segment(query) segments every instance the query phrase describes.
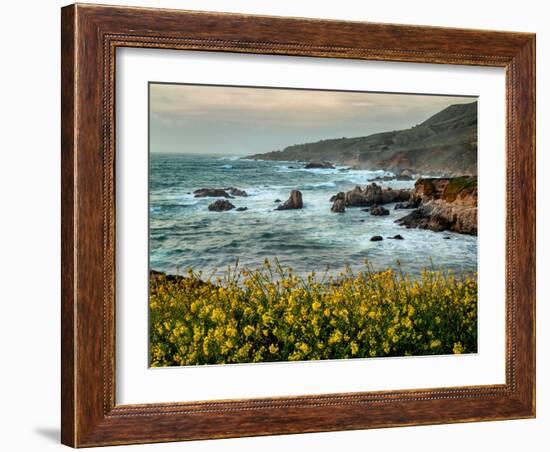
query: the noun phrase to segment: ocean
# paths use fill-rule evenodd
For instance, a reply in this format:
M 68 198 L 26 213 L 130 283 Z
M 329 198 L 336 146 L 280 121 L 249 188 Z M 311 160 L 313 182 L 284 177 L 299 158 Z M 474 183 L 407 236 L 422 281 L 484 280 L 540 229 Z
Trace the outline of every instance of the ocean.
M 375 271 L 397 266 L 398 261 L 404 273 L 419 274 L 423 268 L 450 269 L 456 272 L 477 272 L 477 237 L 455 233 L 405 228 L 393 222 L 411 210 L 394 210 L 394 204 L 384 205 L 391 213 L 387 216 L 373 216 L 359 208 L 347 208 L 344 214 L 331 213 L 329 198 L 338 192 L 351 190 L 356 185 L 364 186 L 378 176 L 384 175 L 383 171 L 356 170 L 340 167 L 333 169 L 304 169 L 302 163 L 250 160 L 234 157 L 151 153 L 149 172 L 149 229 L 150 269 L 173 274 L 183 274 L 190 267 L 207 275 L 220 275 L 237 261 L 243 266 L 253 268 L 260 267 L 266 258 L 279 260 L 282 265 L 291 267 L 301 276 L 311 272 L 336 274 L 349 266 L 354 270 L 364 268 L 366 260 Z M 237 207 L 247 207 L 247 211 L 210 212 L 207 207 L 215 198 L 194 198 L 193 191 L 200 188 L 222 188 L 235 187 L 247 192 L 248 196 L 228 200 Z M 299 210 L 276 211 L 276 198 L 286 202 L 292 189 L 301 190 L 305 207 Z M 412 188 L 415 181 L 376 182 L 384 187 Z M 369 241 L 373 235 L 381 235 L 385 240 L 376 242 Z M 404 240 L 387 239 L 397 234 L 403 235 Z

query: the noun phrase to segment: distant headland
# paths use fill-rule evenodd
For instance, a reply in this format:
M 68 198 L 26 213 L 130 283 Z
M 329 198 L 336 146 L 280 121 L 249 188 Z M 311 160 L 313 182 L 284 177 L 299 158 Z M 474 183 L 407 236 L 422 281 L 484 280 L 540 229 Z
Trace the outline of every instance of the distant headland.
M 318 162 L 329 162 L 340 165 L 344 165 L 359 169 L 384 170 L 398 174 L 405 170 L 418 174 L 449 177 L 468 175 L 474 176 L 477 172 L 477 101 L 466 104 L 454 104 L 435 114 L 420 124 L 405 130 L 389 131 L 360 137 L 327 139 L 316 142 L 292 145 L 281 150 L 251 155 L 246 158 L 260 160 Z

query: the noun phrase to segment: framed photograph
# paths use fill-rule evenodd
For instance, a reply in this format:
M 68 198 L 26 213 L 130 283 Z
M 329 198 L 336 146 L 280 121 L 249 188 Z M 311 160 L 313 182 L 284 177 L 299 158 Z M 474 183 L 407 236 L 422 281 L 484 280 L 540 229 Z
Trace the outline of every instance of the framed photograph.
M 535 417 L 535 38 L 534 34 L 75 4 L 62 8 L 62 443 L 78 447 L 523 418 Z

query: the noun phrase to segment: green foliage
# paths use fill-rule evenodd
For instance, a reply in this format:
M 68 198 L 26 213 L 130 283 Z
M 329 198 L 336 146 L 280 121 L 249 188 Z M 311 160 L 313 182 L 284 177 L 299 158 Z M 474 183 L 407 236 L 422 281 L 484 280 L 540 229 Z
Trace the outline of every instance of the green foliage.
M 465 275 L 458 277 L 449 272 L 425 270 L 418 279 L 390 269 L 375 274 L 368 268 L 355 274 L 349 270 L 336 276 L 319 278 L 313 273 L 305 279 L 296 276 L 292 270 L 266 260 L 264 266 L 254 271 L 236 267 L 228 269 L 223 279 L 203 282 L 199 275 L 190 270 L 187 278 L 152 274 L 150 284 L 150 365 L 164 366 L 334 359 L 462 353 L 477 352 L 477 277 Z
M 466 194 L 474 192 L 477 188 L 477 177 L 467 176 L 462 176 L 449 179 L 449 183 L 445 189 L 443 196 L 445 200 L 449 202 L 453 202 L 460 193 Z

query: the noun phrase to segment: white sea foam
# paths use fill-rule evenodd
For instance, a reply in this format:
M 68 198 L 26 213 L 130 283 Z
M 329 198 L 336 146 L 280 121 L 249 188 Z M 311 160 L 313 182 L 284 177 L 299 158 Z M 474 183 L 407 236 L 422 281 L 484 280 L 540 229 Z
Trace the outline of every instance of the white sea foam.
M 239 156 L 224 156 L 220 157 L 216 160 L 229 161 L 236 161 L 241 159 L 241 157 Z
M 254 265 L 265 258 L 279 257 L 285 265 L 291 265 L 299 272 L 323 269 L 328 265 L 335 270 L 341 269 L 347 262 L 356 268 L 362 266 L 366 259 L 379 269 L 393 264 L 399 259 L 406 271 L 417 272 L 433 258 L 434 264 L 459 269 L 476 270 L 477 241 L 475 237 L 413 229 L 407 229 L 397 225 L 394 220 L 409 213 L 389 206 L 390 214 L 384 217 L 373 216 L 359 208 L 347 208 L 344 214 L 331 213 L 329 198 L 338 192 L 350 190 L 356 185 L 365 186 L 374 178 L 388 174 L 383 171 L 358 170 L 340 167 L 334 169 L 304 170 L 298 162 L 273 162 L 241 159 L 231 163 L 232 171 L 224 171 L 217 157 L 178 156 L 155 156 L 151 171 L 150 216 L 151 246 L 151 268 L 171 272 L 177 266 L 184 268 L 191 266 L 209 271 L 215 268 L 223 268 L 237 258 L 245 265 Z M 193 191 L 201 187 L 221 188 L 229 186 L 245 189 L 249 196 L 228 199 L 236 207 L 247 207 L 247 211 L 210 212 L 207 206 L 217 198 L 195 198 Z M 304 208 L 299 210 L 275 211 L 278 204 L 274 200 L 286 201 L 292 189 L 302 190 Z M 381 186 L 396 188 L 413 187 L 414 181 L 393 181 L 378 181 Z M 372 235 L 383 235 L 383 242 L 370 242 Z M 401 234 L 405 240 L 388 239 L 396 234 Z

